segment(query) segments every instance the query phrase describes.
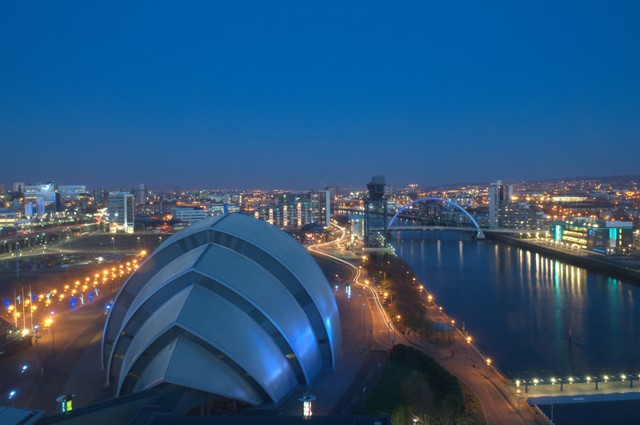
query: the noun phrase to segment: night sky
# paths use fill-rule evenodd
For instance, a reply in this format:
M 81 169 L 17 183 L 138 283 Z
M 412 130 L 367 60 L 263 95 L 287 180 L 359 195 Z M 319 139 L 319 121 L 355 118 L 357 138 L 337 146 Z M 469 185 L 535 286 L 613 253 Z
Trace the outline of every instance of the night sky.
M 571 176 L 640 174 L 640 1 L 509 1 L 500 2 L 433 2 L 255 1 L 151 2 L 136 5 L 132 2 L 4 1 L 0 5 L 0 183 L 51 181 L 112 189 L 146 183 L 149 188 L 320 188 L 326 185 L 361 187 L 374 175 L 383 174 L 394 187 L 412 183 L 428 186 L 461 182 L 534 180 Z

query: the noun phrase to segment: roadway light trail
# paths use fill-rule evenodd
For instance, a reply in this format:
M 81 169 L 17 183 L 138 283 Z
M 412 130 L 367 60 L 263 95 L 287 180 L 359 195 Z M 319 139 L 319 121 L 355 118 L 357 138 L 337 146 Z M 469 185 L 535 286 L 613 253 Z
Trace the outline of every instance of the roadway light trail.
M 402 341 L 418 347 L 424 352 L 433 357 L 444 367 L 461 381 L 465 383 L 478 398 L 488 423 L 509 425 L 514 424 L 532 424 L 536 423 L 535 417 L 531 409 L 525 409 L 520 406 L 520 398 L 513 399 L 509 389 L 499 379 L 497 383 L 493 382 L 491 376 L 479 370 L 468 361 L 463 361 L 459 358 L 454 359 L 428 346 L 410 340 L 400 334 Z M 346 236 L 346 230 L 338 225 L 332 224 L 342 231 L 342 235 L 336 240 L 315 245 L 309 246 L 308 250 L 316 254 L 323 256 L 346 266 L 355 272 L 353 280 L 358 286 L 371 291 L 380 316 L 389 331 L 389 337 L 394 331 L 394 340 L 396 333 L 393 321 L 389 319 L 376 291 L 367 284 L 359 281 L 362 275 L 360 268 L 340 258 L 323 251 L 321 249 L 342 242 Z M 471 338 L 465 339 L 459 343 L 458 350 L 464 350 L 470 346 L 478 355 L 484 365 L 486 360 L 471 344 Z M 380 345 L 392 347 L 395 341 Z M 454 320 L 448 320 L 454 325 Z M 429 300 L 433 302 L 433 297 Z
M 395 341 L 395 335 L 397 331 L 391 320 L 388 317 L 377 291 L 372 286 L 360 281 L 362 274 L 361 268 L 354 265 L 347 261 L 323 251 L 321 249 L 332 245 L 336 245 L 344 241 L 347 235 L 346 229 L 332 222 L 333 226 L 339 229 L 342 233 L 338 239 L 327 242 L 309 246 L 308 250 L 314 253 L 325 257 L 344 265 L 353 271 L 354 271 L 354 276 L 351 281 L 360 287 L 370 292 L 379 313 L 379 317 L 382 321 L 385 329 L 387 329 L 389 333 L 393 332 Z M 387 345 L 390 349 L 392 344 L 390 341 L 387 343 L 381 343 L 381 345 Z M 375 339 L 379 342 L 377 332 L 376 334 Z

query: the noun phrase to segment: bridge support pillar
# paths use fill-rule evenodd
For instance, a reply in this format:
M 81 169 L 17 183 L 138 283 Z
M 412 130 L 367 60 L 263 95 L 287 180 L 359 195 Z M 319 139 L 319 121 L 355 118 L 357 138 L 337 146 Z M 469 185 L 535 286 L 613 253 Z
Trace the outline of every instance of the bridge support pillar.
M 563 389 L 563 383 L 561 379 L 560 381 L 560 390 L 562 393 Z
M 595 383 L 595 389 L 598 390 L 598 381 L 596 378 Z
M 633 388 L 633 379 L 629 379 L 630 384 L 630 388 Z

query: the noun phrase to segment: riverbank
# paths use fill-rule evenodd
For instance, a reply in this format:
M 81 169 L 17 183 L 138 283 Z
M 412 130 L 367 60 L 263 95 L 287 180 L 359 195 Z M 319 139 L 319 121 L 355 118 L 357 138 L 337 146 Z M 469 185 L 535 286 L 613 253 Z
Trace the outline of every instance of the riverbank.
M 526 249 L 561 260 L 567 263 L 587 269 L 606 274 L 638 284 L 640 284 L 640 268 L 633 268 L 619 262 L 615 258 L 602 255 L 581 250 L 576 253 L 572 252 L 533 240 L 523 239 L 505 235 L 486 232 L 487 239 L 494 240 L 506 243 L 510 245 Z

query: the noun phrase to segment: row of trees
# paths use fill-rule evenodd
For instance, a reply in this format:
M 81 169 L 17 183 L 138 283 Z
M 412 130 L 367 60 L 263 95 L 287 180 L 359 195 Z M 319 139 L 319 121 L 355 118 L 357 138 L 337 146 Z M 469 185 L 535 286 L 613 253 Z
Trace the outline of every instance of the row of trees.
M 385 253 L 372 252 L 364 265 L 370 276 L 374 277 L 381 286 L 381 289 L 389 294 L 389 299 L 393 300 L 391 310 L 394 317 L 400 316 L 400 323 L 403 327 L 416 333 L 421 336 L 429 333 L 433 324 L 425 315 L 424 292 L 410 268 L 404 261 L 396 256 Z

